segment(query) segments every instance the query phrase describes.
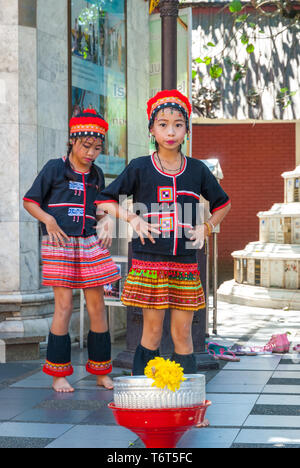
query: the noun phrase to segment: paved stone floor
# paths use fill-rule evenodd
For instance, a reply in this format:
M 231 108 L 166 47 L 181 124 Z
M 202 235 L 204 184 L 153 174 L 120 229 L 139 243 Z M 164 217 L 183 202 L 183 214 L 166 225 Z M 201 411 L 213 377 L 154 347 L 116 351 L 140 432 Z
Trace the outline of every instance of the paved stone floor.
M 113 392 L 95 387 L 95 378 L 85 372 L 86 350 L 80 351 L 76 344 L 72 350 L 73 376 L 69 378 L 76 390 L 73 394 L 57 394 L 50 388 L 51 378 L 41 372 L 43 353 L 40 360 L 4 364 L 0 364 L 0 448 L 73 448 L 112 448 L 143 447 L 142 443 L 133 432 L 116 425 L 112 414 L 107 405 L 113 398 Z M 211 426 L 204 429 L 192 429 L 184 435 L 178 444 L 178 448 L 295 447 L 300 448 L 300 354 L 293 352 L 291 346 L 289 354 L 260 355 L 253 357 L 242 357 L 239 363 L 220 363 L 220 369 L 206 372 L 207 398 L 213 403 L 206 413 Z M 266 343 L 272 334 L 289 331 L 292 344 L 300 343 L 300 320 L 299 311 L 265 309 L 218 303 L 218 335 L 210 335 L 210 340 L 229 345 L 237 342 L 260 345 Z M 124 340 L 118 340 L 113 347 L 114 357 L 126 346 Z M 128 374 L 130 370 L 114 369 L 113 376 Z

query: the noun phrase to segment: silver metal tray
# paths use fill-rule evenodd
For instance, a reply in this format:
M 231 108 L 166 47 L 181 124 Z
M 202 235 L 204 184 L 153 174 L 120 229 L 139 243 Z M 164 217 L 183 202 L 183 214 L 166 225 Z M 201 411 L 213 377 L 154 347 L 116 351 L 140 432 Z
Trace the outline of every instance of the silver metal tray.
M 114 402 L 117 407 L 128 408 L 161 408 L 188 407 L 203 403 L 206 399 L 205 386 L 205 376 L 202 374 L 187 374 L 183 376 L 188 379 L 181 383 L 180 389 L 174 392 L 168 389 L 162 389 L 152 386 L 153 380 L 147 377 L 139 376 L 130 376 L 114 378 Z

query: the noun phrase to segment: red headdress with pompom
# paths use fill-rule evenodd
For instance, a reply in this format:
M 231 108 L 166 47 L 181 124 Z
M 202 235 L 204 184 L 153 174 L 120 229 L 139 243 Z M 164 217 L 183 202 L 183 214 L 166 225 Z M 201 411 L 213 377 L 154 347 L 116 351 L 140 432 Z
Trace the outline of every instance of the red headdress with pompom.
M 159 92 L 152 98 L 148 101 L 147 106 L 147 112 L 149 121 L 152 121 L 154 114 L 160 110 L 167 107 L 173 107 L 180 110 L 183 110 L 189 120 L 192 111 L 192 107 L 189 99 L 177 90 L 173 89 L 174 90 L 164 90 Z
M 109 128 L 109 125 L 103 118 L 100 114 L 97 114 L 96 110 L 92 109 L 86 109 L 77 116 L 72 117 L 69 124 L 70 128 L 70 137 L 76 137 L 93 136 L 104 140 L 106 134 Z

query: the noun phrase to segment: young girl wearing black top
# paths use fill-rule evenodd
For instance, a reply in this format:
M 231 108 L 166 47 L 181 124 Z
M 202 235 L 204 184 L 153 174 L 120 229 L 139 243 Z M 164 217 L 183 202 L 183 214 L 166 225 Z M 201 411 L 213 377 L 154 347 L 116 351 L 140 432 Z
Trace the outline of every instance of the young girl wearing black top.
M 166 90 L 159 93 L 148 101 L 149 129 L 156 141 L 157 150 L 154 154 L 137 158 L 131 161 L 122 174 L 101 193 L 98 203 L 102 210 L 129 222 L 137 234 L 132 242 L 133 257 L 132 264 L 122 294 L 122 300 L 125 305 L 143 308 L 143 332 L 141 341 L 136 350 L 133 367 L 133 375 L 143 375 L 148 361 L 159 355 L 159 347 L 162 335 L 164 317 L 166 308 L 171 310 L 171 333 L 174 345 L 173 359 L 183 367 L 186 374 L 196 373 L 197 369 L 193 346 L 191 330 L 194 311 L 205 307 L 205 299 L 197 264 L 196 251 L 215 226 L 221 222 L 231 207 L 229 198 L 205 164 L 199 160 L 185 157 L 181 151 L 181 146 L 189 129 L 191 106 L 188 99 L 176 90 Z M 198 219 L 200 195 L 209 201 L 211 217 L 206 223 Z M 122 208 L 118 203 L 120 195 L 133 195 L 134 212 L 130 213 Z
M 93 164 L 100 153 L 108 126 L 107 122 L 91 108 L 70 120 L 70 142 L 67 156 L 49 160 L 38 175 L 33 184 L 24 197 L 24 207 L 31 215 L 42 223 L 42 246 L 43 274 L 42 285 L 53 287 L 55 302 L 54 315 L 48 341 L 47 356 L 43 371 L 53 377 L 53 388 L 58 392 L 71 392 L 75 390 L 65 378 L 73 373 L 71 362 L 71 341 L 68 331 L 73 305 L 73 289 L 83 289 L 90 321 L 90 330 L 88 336 L 88 361 L 86 367 L 87 371 L 97 376 L 97 384 L 112 389 L 114 384 L 108 375 L 111 371 L 111 346 L 103 295 L 103 285 L 116 281 L 120 278 L 117 267 L 113 261 L 107 248 L 112 243 L 107 229 L 102 229 L 102 240 L 98 236 L 96 230 L 97 220 L 104 217 L 96 215 L 96 207 L 94 203 L 104 187 L 104 177 L 102 171 Z

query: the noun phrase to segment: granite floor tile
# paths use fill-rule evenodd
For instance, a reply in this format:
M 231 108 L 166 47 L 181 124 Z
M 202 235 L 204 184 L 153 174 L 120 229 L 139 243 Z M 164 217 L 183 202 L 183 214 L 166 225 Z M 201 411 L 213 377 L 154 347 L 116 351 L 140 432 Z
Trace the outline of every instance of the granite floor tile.
M 300 395 L 261 395 L 258 399 L 256 403 L 260 405 L 299 405 L 299 410 L 300 408 Z
M 47 446 L 54 439 L 44 438 L 37 438 L 15 437 L 0 437 L 0 448 L 43 448 Z
M 288 359 L 287 357 L 285 360 L 283 357 L 280 364 L 283 365 L 288 365 L 299 366 L 300 362 L 300 354 L 296 354 L 298 355 L 293 355 Z
M 0 424 L 0 436 L 11 437 L 18 437 L 49 438 L 53 439 L 60 436 L 72 428 L 72 425 L 66 424 L 56 424 L 34 423 L 12 422 L 4 422 Z
M 7 388 L 7 389 L 0 391 L 0 421 L 6 421 L 11 419 L 24 412 L 25 411 L 29 410 L 38 404 L 44 399 L 51 394 L 51 392 L 44 390 L 37 391 L 36 389 L 17 389 Z
M 271 446 L 278 445 L 276 444 L 299 445 L 300 443 L 300 430 L 288 429 L 242 429 L 236 438 L 234 442 L 236 444 L 267 444 Z
M 274 415 L 269 415 L 263 414 L 265 415 L 250 415 L 245 422 L 244 425 L 246 427 L 252 426 L 253 427 L 264 427 L 285 428 L 291 428 L 300 429 L 300 416 L 290 416 L 286 415 L 282 416 Z
M 300 444 L 291 444 L 281 443 L 269 444 L 265 444 L 241 443 L 243 444 L 237 443 L 233 443 L 235 444 L 232 444 L 231 448 L 244 448 L 251 449 L 249 448 L 261 449 L 280 448 L 300 448 Z
M 137 435 L 125 428 L 117 426 L 105 426 L 83 425 L 76 426 L 48 445 L 47 448 L 127 448 L 138 438 Z
M 72 425 L 79 424 L 89 416 L 93 412 L 84 410 L 73 410 L 47 409 L 42 409 L 38 408 L 29 410 L 22 413 L 13 418 L 13 421 L 26 422 L 33 422 L 55 424 L 68 424 Z
M 226 393 L 233 394 L 257 394 L 261 392 L 264 387 L 263 383 L 258 385 L 254 384 L 245 384 L 247 383 L 241 384 L 217 384 L 209 382 L 206 387 L 207 391 L 211 393 L 215 393 L 226 394 Z
M 177 448 L 230 448 L 236 437 L 240 429 L 214 428 L 203 428 L 201 429 L 193 429 L 184 434 L 177 446 Z
M 289 394 L 295 394 L 300 395 L 300 385 L 266 385 L 261 393 L 266 394 L 282 394 L 280 395 Z
M 7 421 L 14 418 L 15 417 L 20 414 L 29 409 L 32 405 L 28 405 L 24 404 L 22 406 L 21 402 L 16 408 L 13 404 L 11 407 L 2 407 L 0 404 L 0 421 Z
M 299 373 L 299 379 L 300 377 L 300 364 L 281 364 L 277 366 L 277 371 L 298 371 Z
M 295 351 L 291 351 L 290 353 L 286 353 L 282 355 L 282 364 L 290 363 L 294 363 L 299 364 L 300 362 L 300 353 Z M 299 328 L 300 330 L 300 327 Z
M 106 406 L 104 406 L 104 407 L 96 411 L 92 412 L 88 415 L 86 419 L 82 420 L 81 424 L 94 425 L 100 425 L 104 426 L 109 425 L 116 425 L 116 423 L 112 410 Z
M 251 412 L 252 415 L 266 415 L 287 416 L 300 416 L 300 406 L 298 405 L 262 405 L 258 404 L 253 407 L 253 408 Z
M 272 378 L 289 379 L 300 379 L 300 372 L 284 371 L 277 371 L 273 374 Z
M 206 398 L 212 402 L 212 405 L 217 404 L 231 405 L 232 408 L 234 408 L 234 405 L 238 404 L 239 405 L 249 405 L 253 406 L 256 402 L 259 396 L 259 394 L 225 394 L 227 393 L 222 394 L 218 393 L 207 393 Z
M 36 408 L 43 409 L 50 411 L 53 410 L 58 410 L 58 411 L 62 410 L 75 411 L 87 411 L 91 412 L 99 409 L 106 405 L 106 401 L 101 401 L 89 399 L 84 400 L 80 399 L 64 399 L 60 400 L 56 399 L 55 400 L 51 399 L 48 399 L 41 402 Z
M 37 403 L 50 396 L 54 393 L 53 390 L 44 389 L 18 388 L 9 387 L 0 391 L 0 405 L 6 405 L 8 401 L 14 402 L 12 401 L 17 401 Z
M 272 385 L 293 386 L 300 386 L 300 379 L 290 378 L 272 378 L 268 381 L 268 385 Z
M 74 392 L 68 393 L 59 393 L 52 391 L 46 399 L 45 397 L 45 401 L 51 400 L 56 401 L 96 401 L 106 403 L 108 403 L 113 400 L 113 390 L 105 390 L 99 387 L 92 390 L 81 389 Z
M 12 387 L 22 387 L 27 388 L 25 387 L 36 388 L 51 388 L 52 384 L 52 377 L 48 375 L 41 371 L 37 373 L 24 379 L 19 381 L 12 385 Z M 86 377 L 87 373 L 84 366 L 74 366 L 74 373 L 68 377 L 68 381 L 69 381 L 71 385 L 74 385 L 83 378 Z
M 266 371 L 243 371 L 235 370 L 237 371 L 227 370 L 222 370 L 210 381 L 210 385 L 214 383 L 217 385 L 223 384 L 228 385 L 237 383 L 238 385 L 245 384 L 245 385 L 250 384 L 250 385 L 255 383 L 265 385 L 272 376 L 272 372 Z
M 210 423 L 210 426 L 242 426 L 245 420 L 246 420 L 252 409 L 253 405 L 249 404 L 240 405 L 238 404 L 232 405 L 216 404 L 212 404 L 208 409 L 206 415 Z
M 268 382 L 272 375 L 272 371 L 260 371 L 256 372 L 252 371 L 243 371 L 221 370 L 207 385 L 207 393 L 254 393 L 256 394 L 261 392 L 267 382 Z
M 5 382 L 9 382 L 12 380 L 14 380 L 22 378 L 22 376 L 35 371 L 36 370 L 38 370 L 38 365 L 35 363 L 8 363 L 4 364 L 0 364 L 0 383 Z
M 259 355 L 255 356 L 240 356 L 240 362 L 231 362 L 226 364 L 223 370 L 247 370 L 264 371 L 275 370 L 277 367 L 282 357 L 275 355 Z
M 207 412 L 207 417 L 209 420 L 211 426 L 241 426 L 251 411 L 257 400 L 258 394 L 249 395 L 241 394 L 219 394 L 209 393 L 205 396 L 212 403 Z

